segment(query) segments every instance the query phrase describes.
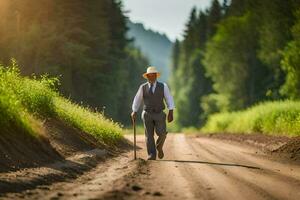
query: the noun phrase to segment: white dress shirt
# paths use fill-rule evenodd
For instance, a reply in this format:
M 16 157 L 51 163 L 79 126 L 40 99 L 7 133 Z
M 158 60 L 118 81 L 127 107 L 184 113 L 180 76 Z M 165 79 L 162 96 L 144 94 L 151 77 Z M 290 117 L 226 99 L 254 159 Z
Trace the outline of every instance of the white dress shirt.
M 133 101 L 132 108 L 133 112 L 137 112 L 143 100 L 143 90 L 142 85 L 141 85 L 138 90 Z M 167 106 L 169 110 L 173 110 L 175 107 L 173 97 L 172 97 L 169 89 L 166 83 L 162 83 L 164 84 L 164 98 L 166 102 Z M 152 92 L 154 93 L 156 86 L 157 81 L 155 81 L 152 88 Z M 147 83 L 149 88 L 151 87 L 151 85 L 148 81 Z

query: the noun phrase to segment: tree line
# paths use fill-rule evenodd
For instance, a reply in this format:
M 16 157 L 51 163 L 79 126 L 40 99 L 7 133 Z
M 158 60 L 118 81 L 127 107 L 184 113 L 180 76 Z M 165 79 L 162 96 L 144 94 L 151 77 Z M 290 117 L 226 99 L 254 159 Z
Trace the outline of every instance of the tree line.
M 185 30 L 183 40 L 174 43 L 172 58 L 172 73 L 170 82 L 177 107 L 177 112 L 175 121 L 177 128 L 192 126 L 202 126 L 210 115 L 217 112 L 225 112 L 243 109 L 259 102 L 284 99 L 300 99 L 300 0 L 235 0 L 219 2 L 218 0 L 213 0 L 210 7 L 205 10 L 192 9 Z
M 23 75 L 35 76 L 47 73 L 51 76 L 59 76 L 61 84 L 59 88 L 63 94 L 79 103 L 95 108 L 117 121 L 126 124 L 130 123 L 129 115 L 133 96 L 142 80 L 141 75 L 148 63 L 146 59 L 139 50 L 133 47 L 132 40 L 125 37 L 128 30 L 126 23 L 127 19 L 124 13 L 121 0 L 92 0 L 88 1 L 82 0 L 0 0 L 0 61 L 6 66 L 12 58 L 16 59 Z

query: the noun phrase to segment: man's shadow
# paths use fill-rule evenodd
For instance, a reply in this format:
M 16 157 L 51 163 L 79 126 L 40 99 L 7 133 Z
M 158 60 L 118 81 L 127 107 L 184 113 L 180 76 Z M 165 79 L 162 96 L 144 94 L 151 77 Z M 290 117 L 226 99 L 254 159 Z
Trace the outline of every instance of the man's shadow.
M 171 162 L 188 163 L 205 164 L 213 165 L 224 166 L 237 167 L 241 167 L 253 169 L 261 169 L 261 168 L 253 166 L 245 165 L 230 163 L 217 163 L 213 162 L 201 161 L 185 160 L 157 160 L 155 161 L 166 162 Z

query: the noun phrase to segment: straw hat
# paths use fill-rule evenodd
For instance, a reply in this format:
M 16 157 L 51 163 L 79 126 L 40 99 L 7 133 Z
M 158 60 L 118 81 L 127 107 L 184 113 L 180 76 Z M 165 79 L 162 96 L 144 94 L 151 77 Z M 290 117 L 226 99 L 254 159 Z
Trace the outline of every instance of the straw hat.
M 157 71 L 156 67 L 152 66 L 151 66 L 147 68 L 147 72 L 143 74 L 143 76 L 146 80 L 147 78 L 147 74 L 154 73 L 158 74 L 157 75 L 157 78 L 160 77 L 160 73 Z

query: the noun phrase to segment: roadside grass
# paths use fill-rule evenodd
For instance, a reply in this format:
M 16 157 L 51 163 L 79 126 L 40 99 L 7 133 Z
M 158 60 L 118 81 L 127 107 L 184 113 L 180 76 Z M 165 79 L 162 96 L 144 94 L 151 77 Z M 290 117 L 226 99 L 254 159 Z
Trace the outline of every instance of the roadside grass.
M 254 133 L 259 133 L 271 135 L 300 136 L 300 101 L 285 100 L 283 101 L 265 102 L 241 111 L 225 113 L 221 113 L 215 114 L 210 116 L 206 124 L 200 131 L 204 133 L 245 133 L 249 134 Z
M 55 86 L 59 81 L 55 78 L 49 78 L 46 76 L 31 79 L 27 77 L 21 77 L 18 67 L 15 61 L 12 61 L 11 66 L 6 67 L 0 64 L 0 121 L 1 129 L 8 131 L 17 127 L 32 135 L 37 135 L 38 129 L 37 127 L 41 125 L 43 120 L 47 118 L 56 118 L 66 123 L 71 126 L 75 127 L 84 132 L 91 134 L 101 142 L 107 145 L 115 145 L 122 137 L 122 129 L 121 125 L 111 120 L 104 117 L 102 113 L 92 112 L 89 108 L 85 108 L 78 105 L 63 97 L 56 91 Z
M 115 122 L 110 119 L 105 118 L 102 114 L 97 112 L 93 112 L 87 108 L 85 108 L 73 103 L 69 100 L 61 97 L 56 97 L 53 101 L 56 116 L 64 121 L 70 125 L 79 129 L 83 131 L 91 134 L 99 140 L 104 143 L 110 145 L 116 144 L 116 142 L 123 138 L 121 125 Z
M 0 66 L 0 118 L 1 134 L 9 134 L 12 130 L 16 132 L 21 132 L 29 134 L 32 136 L 36 136 L 35 129 L 34 127 L 38 126 L 38 121 L 34 119 L 24 107 L 16 93 L 14 91 L 15 86 L 13 81 L 15 77 L 14 70 L 10 69 L 6 69 L 2 66 Z

